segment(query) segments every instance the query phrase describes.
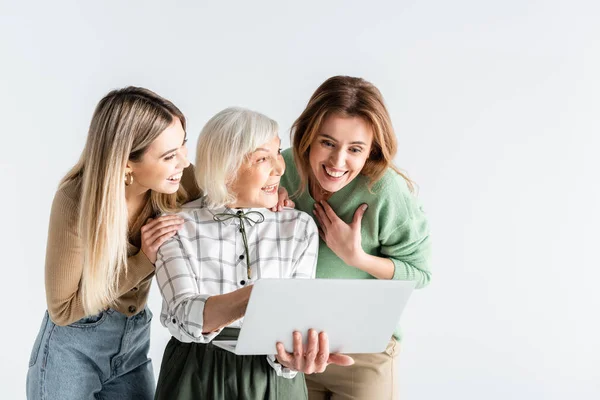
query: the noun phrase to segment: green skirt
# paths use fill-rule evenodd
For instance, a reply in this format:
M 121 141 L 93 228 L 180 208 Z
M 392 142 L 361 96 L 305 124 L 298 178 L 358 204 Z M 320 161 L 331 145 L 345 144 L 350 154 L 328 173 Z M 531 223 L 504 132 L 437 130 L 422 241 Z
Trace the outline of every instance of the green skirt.
M 155 400 L 187 400 L 206 399 L 210 400 L 255 399 L 280 399 L 291 400 L 308 398 L 304 375 L 299 372 L 294 379 L 279 378 L 264 356 L 239 356 L 211 344 L 183 343 L 171 337 L 164 353 L 157 385 Z M 216 339 L 223 340 L 236 340 L 240 329 L 225 328 Z

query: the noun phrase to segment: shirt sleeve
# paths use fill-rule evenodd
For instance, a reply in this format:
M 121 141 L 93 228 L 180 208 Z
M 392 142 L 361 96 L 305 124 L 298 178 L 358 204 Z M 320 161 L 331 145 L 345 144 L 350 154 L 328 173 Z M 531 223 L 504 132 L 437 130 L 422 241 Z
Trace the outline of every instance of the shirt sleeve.
M 79 219 L 79 205 L 61 190 L 56 193 L 51 210 L 46 253 L 45 274 L 45 285 L 48 310 L 50 317 L 54 323 L 60 326 L 68 325 L 86 316 L 83 304 L 80 286 L 83 270 L 83 246 L 78 227 Z M 119 277 L 119 285 L 116 293 L 118 298 L 136 286 L 154 272 L 154 266 L 148 259 L 143 252 L 140 251 L 128 258 L 128 269 L 123 269 Z
M 294 253 L 293 258 L 294 262 L 292 278 L 298 278 L 311 279 L 315 278 L 319 243 L 319 239 L 317 227 L 313 219 L 303 212 L 300 216 L 300 220 L 298 225 L 296 238 L 299 238 L 294 249 Z
M 206 301 L 211 295 L 200 293 L 196 282 L 195 263 L 188 255 L 180 236 L 176 234 L 168 241 L 163 244 L 158 251 L 156 265 L 156 278 L 163 300 L 163 311 L 167 314 L 165 319 L 161 318 L 163 324 L 175 338 L 182 342 L 208 343 L 212 340 L 221 332 L 222 328 L 216 331 L 203 334 L 203 314 Z
M 292 379 L 297 375 L 297 371 L 291 369 L 283 366 L 277 361 L 274 355 L 268 355 L 267 360 L 269 364 L 275 371 L 278 377 L 279 376 L 288 379 Z

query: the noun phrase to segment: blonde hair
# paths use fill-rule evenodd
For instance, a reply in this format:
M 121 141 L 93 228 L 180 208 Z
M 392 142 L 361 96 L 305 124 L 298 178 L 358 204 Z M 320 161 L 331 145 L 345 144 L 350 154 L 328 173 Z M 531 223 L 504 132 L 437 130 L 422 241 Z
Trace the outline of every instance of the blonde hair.
M 171 211 L 187 196 L 182 186 L 176 194 L 165 194 L 152 191 L 147 195 L 147 202 L 133 227 L 129 231 L 124 179 L 128 160 L 139 161 L 151 143 L 177 118 L 185 129 L 185 118 L 179 109 L 169 101 L 144 88 L 128 87 L 123 89 L 111 91 L 98 103 L 92 118 L 85 146 L 78 162 L 61 181 L 61 187 L 73 181 L 79 181 L 81 185 L 81 195 L 79 211 L 79 231 L 83 248 L 83 270 L 80 285 L 83 306 L 87 315 L 94 314 L 116 301 L 120 274 L 127 271 L 127 247 L 129 238 L 138 234 L 146 219 L 158 211 Z
M 258 146 L 271 140 L 278 135 L 278 125 L 275 121 L 260 113 L 238 107 L 231 107 L 221 111 L 211 118 L 203 128 L 198 138 L 195 167 L 196 180 L 200 189 L 205 195 L 204 200 L 207 207 L 212 208 L 217 208 L 236 202 L 236 196 L 231 191 L 229 186 L 233 181 L 242 163 L 247 160 L 248 155 L 255 150 Z
M 318 134 L 326 118 L 331 115 L 338 115 L 342 117 L 360 117 L 370 126 L 373 132 L 373 140 L 369 156 L 360 174 L 369 178 L 369 190 L 385 173 L 389 167 L 404 178 L 410 190 L 414 190 L 414 183 L 392 163 L 397 151 L 397 142 L 391 120 L 380 91 L 371 83 L 361 78 L 345 76 L 335 76 L 328 79 L 318 87 L 311 97 L 305 109 L 292 126 L 291 132 L 293 155 L 302 184 L 294 195 L 302 194 L 306 189 L 311 169 L 309 161 L 310 146 Z

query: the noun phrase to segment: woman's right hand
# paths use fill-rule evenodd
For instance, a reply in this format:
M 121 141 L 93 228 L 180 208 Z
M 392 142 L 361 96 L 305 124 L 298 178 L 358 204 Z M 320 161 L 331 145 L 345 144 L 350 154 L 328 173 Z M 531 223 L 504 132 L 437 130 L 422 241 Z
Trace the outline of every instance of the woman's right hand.
M 153 264 L 156 262 L 157 252 L 160 246 L 177 232 L 183 225 L 184 219 L 177 215 L 166 215 L 155 218 L 156 219 L 149 218 L 141 229 L 141 249 L 147 257 Z
M 294 208 L 295 207 L 295 203 L 289 198 L 289 195 L 287 191 L 283 186 L 279 186 L 278 193 L 278 201 L 277 205 L 276 205 L 270 209 L 271 211 L 276 212 L 282 211 L 284 207 Z
M 354 364 L 354 360 L 349 356 L 341 354 L 329 354 L 329 344 L 327 334 L 324 332 L 317 333 L 314 329 L 310 329 L 308 333 L 307 348 L 303 349 L 302 336 L 300 332 L 294 332 L 293 337 L 293 353 L 287 353 L 283 344 L 279 341 L 276 345 L 277 353 L 276 358 L 279 363 L 287 368 L 307 374 L 320 373 L 324 372 L 326 368 L 329 364 L 335 364 L 341 366 L 348 366 Z

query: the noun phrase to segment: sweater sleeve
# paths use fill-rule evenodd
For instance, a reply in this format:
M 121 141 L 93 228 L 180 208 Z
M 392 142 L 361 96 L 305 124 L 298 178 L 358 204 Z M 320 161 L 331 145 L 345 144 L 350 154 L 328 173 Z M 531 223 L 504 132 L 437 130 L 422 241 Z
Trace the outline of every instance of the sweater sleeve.
M 78 204 L 60 189 L 55 196 L 51 210 L 46 254 L 45 277 L 46 296 L 49 315 L 54 323 L 61 326 L 68 325 L 86 316 L 83 306 L 80 287 L 83 269 L 83 254 L 82 241 L 78 231 Z M 119 279 L 119 286 L 116 294 L 120 296 L 130 290 L 154 272 L 154 266 L 143 253 L 140 251 L 128 258 L 128 265 L 127 272 L 123 271 Z
M 416 282 L 416 288 L 422 288 L 430 282 L 431 276 L 430 266 L 431 244 L 428 221 L 420 203 L 411 193 L 402 193 L 400 197 L 395 197 L 394 204 L 402 209 L 395 208 L 383 214 L 389 224 L 382 224 L 385 228 L 380 234 L 380 254 L 391 259 L 395 267 L 393 279 L 400 280 L 410 280 Z M 397 218 L 389 218 L 390 214 Z

